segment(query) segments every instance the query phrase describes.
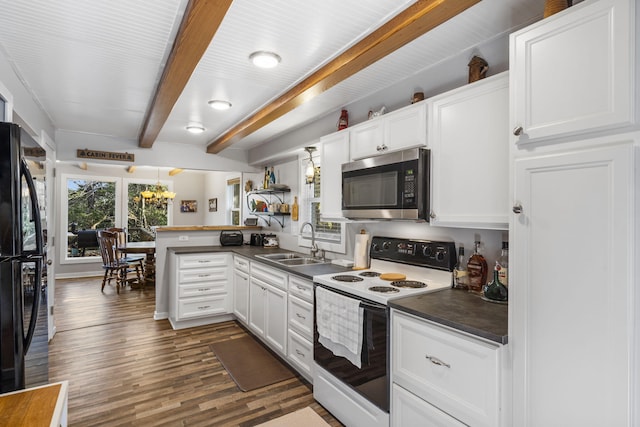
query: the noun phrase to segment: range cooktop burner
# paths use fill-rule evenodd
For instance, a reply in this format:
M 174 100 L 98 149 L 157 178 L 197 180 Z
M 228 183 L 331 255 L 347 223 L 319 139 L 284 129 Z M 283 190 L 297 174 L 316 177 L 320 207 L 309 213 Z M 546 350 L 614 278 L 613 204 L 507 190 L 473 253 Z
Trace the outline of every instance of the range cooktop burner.
M 341 282 L 359 282 L 365 280 L 362 278 L 357 276 L 351 275 L 337 275 L 332 277 L 332 279 Z
M 419 281 L 407 280 L 404 280 L 400 281 L 394 281 L 390 284 L 393 286 L 403 288 L 423 288 L 427 286 L 425 283 Z
M 359 276 L 366 277 L 376 277 L 380 276 L 380 273 L 375 271 L 364 271 L 359 274 Z
M 388 286 L 374 286 L 369 288 L 370 291 L 384 293 L 395 293 L 399 292 L 399 289 Z

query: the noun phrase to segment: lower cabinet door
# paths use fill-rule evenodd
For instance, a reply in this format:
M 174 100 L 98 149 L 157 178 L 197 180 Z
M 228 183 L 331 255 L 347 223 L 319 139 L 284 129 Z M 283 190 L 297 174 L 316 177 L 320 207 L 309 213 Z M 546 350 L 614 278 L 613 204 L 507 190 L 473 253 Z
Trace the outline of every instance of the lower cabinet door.
M 466 425 L 445 413 L 401 387 L 393 383 L 392 390 L 391 423 L 391 427 L 462 427 Z
M 246 325 L 248 324 L 249 311 L 249 274 L 237 269 L 234 272 L 234 313 L 239 321 Z
M 264 335 L 266 314 L 265 311 L 265 285 L 259 280 L 254 278 L 250 278 L 249 293 L 249 328 L 259 336 L 263 337 Z
M 286 357 L 287 331 L 287 292 L 267 284 L 265 294 L 266 294 L 265 301 L 266 320 L 265 327 L 265 338 L 268 343 L 283 356 Z

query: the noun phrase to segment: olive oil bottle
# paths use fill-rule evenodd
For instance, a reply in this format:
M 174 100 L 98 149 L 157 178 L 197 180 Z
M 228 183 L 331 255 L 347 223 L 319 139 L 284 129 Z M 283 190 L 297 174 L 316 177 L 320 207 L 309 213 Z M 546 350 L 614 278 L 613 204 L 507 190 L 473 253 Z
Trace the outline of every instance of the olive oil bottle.
M 488 266 L 485 258 L 479 251 L 480 241 L 475 241 L 475 245 L 474 252 L 469 259 L 467 264 L 468 278 L 468 288 L 469 292 L 480 295 L 482 295 L 484 286 L 487 282 Z

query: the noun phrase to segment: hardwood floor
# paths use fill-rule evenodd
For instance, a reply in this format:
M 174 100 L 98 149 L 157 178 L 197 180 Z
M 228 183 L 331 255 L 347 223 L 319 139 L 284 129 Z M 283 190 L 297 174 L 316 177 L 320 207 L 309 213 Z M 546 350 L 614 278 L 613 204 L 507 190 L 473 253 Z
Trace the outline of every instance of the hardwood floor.
M 210 350 L 211 343 L 248 334 L 236 321 L 174 331 L 167 320 L 153 321 L 155 298 L 154 287 L 148 287 L 143 291 L 126 289 L 117 294 L 112 286 L 100 292 L 100 278 L 56 280 L 55 311 L 57 332 L 49 347 L 49 381 L 69 380 L 69 425 L 77 426 L 252 426 L 309 406 L 332 426 L 343 426 L 313 399 L 310 383 L 298 377 L 250 392 L 241 392 Z

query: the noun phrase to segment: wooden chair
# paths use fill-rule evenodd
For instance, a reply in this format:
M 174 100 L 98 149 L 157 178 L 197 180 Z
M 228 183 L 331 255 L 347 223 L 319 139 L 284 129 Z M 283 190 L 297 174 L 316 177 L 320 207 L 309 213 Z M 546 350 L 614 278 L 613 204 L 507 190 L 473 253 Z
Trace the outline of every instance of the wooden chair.
M 144 278 L 144 267 L 145 255 L 138 255 L 126 254 L 126 252 L 118 251 L 120 258 L 124 261 L 130 263 L 138 263 L 140 267 L 142 273 Z M 126 229 L 122 228 L 112 227 L 105 230 L 117 234 L 117 240 L 118 238 L 117 246 L 121 248 L 126 247 L 127 241 L 128 241 L 127 236 Z
M 105 271 L 102 283 L 101 291 L 103 291 L 106 284 L 111 282 L 115 278 L 117 294 L 120 292 L 120 287 L 126 287 L 126 285 L 136 279 L 129 278 L 129 274 L 135 272 L 137 277 L 137 282 L 142 285 L 141 268 L 137 262 L 133 263 L 124 261 L 120 255 L 118 249 L 118 234 L 104 230 L 98 231 L 98 241 L 103 263 L 103 268 Z

